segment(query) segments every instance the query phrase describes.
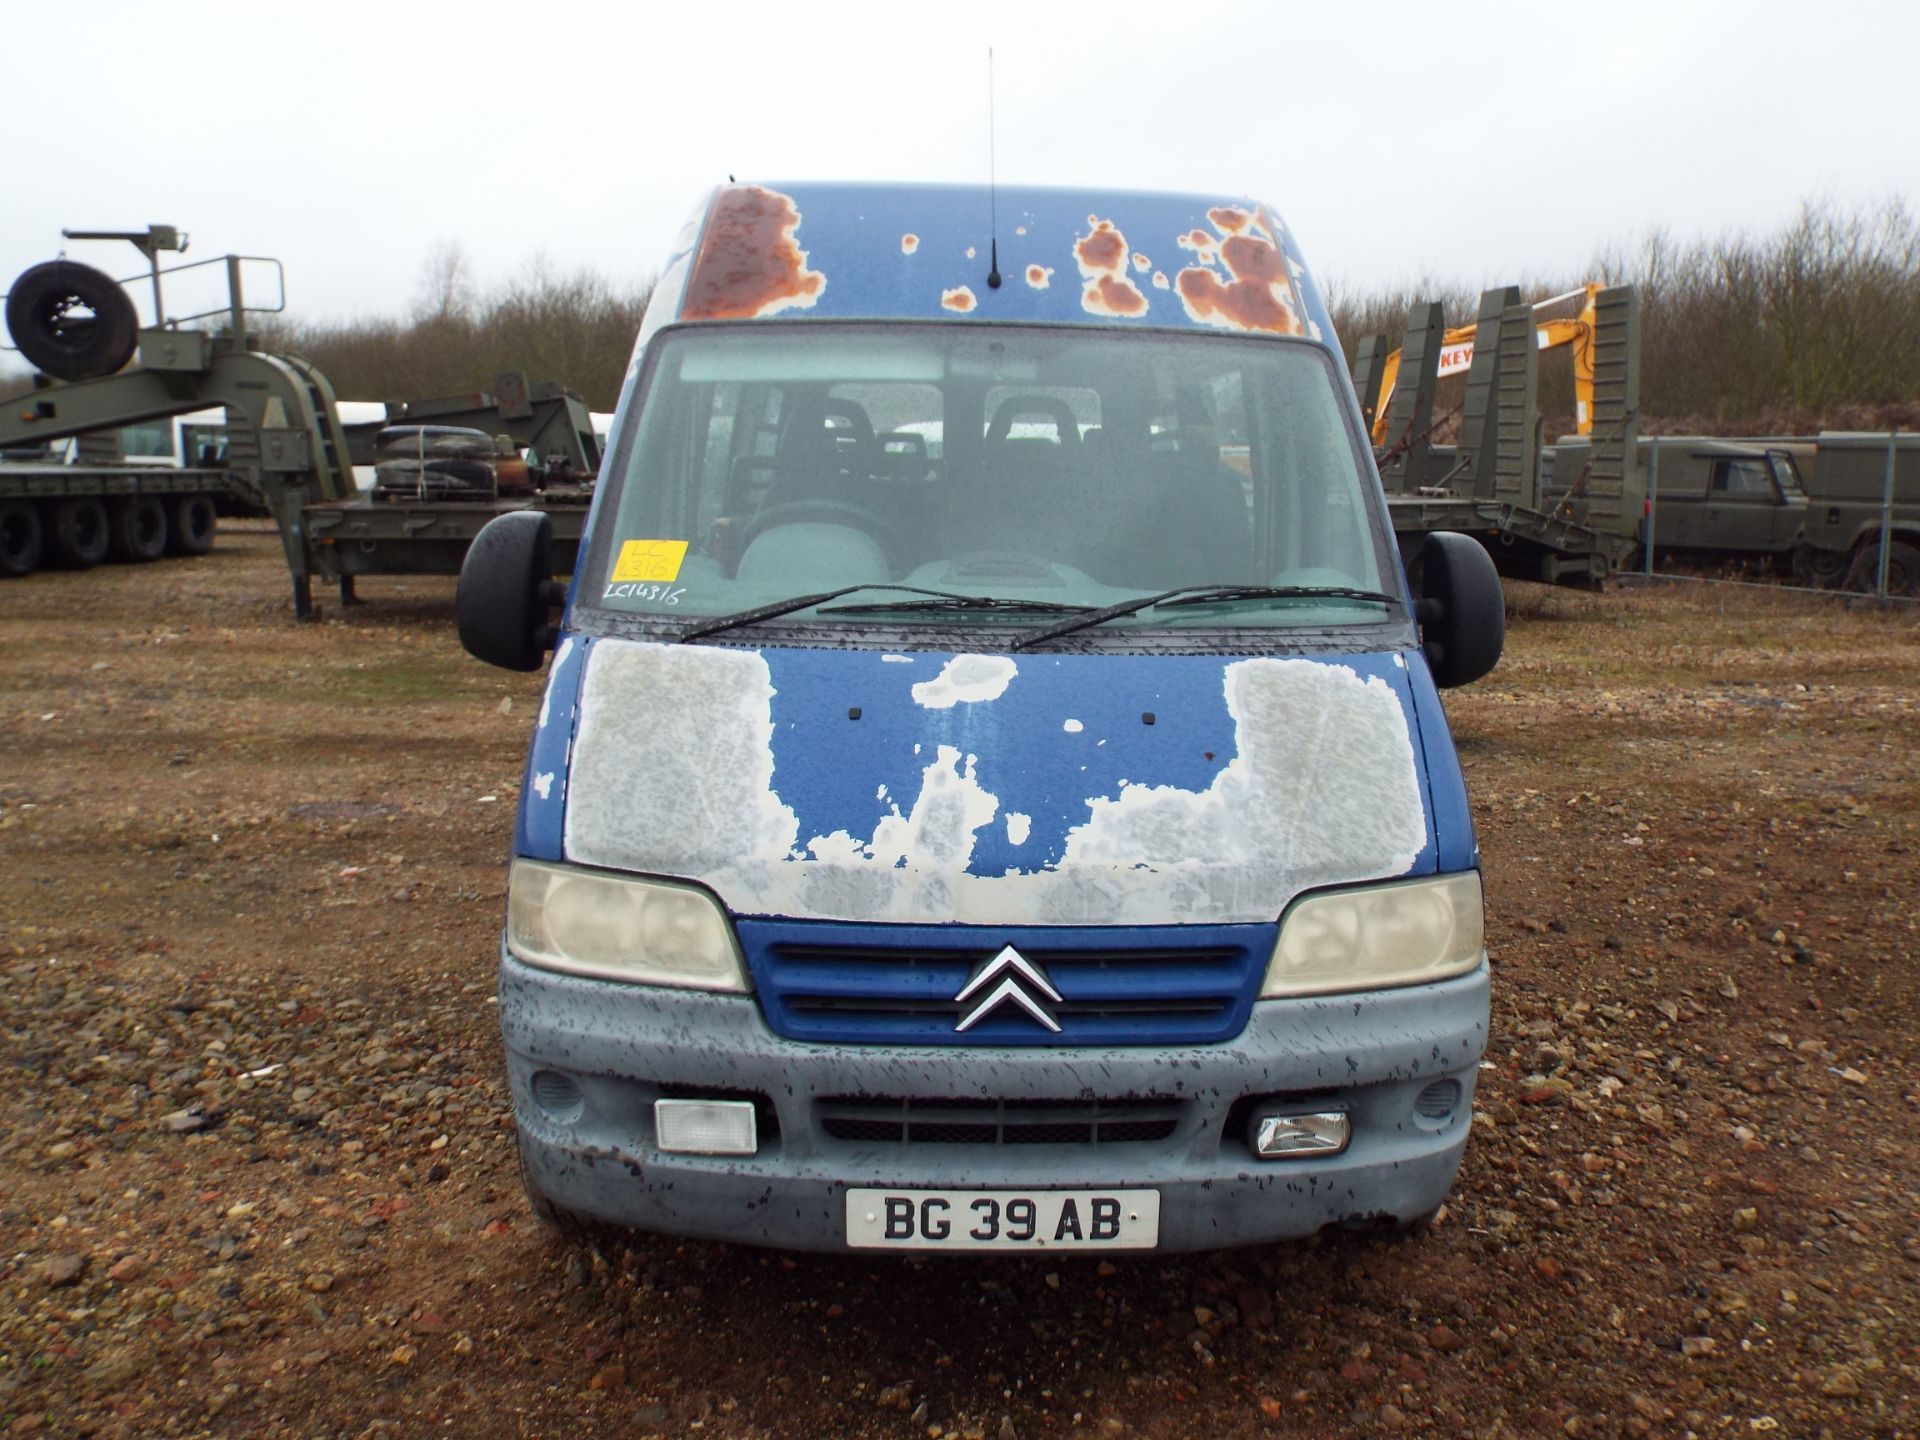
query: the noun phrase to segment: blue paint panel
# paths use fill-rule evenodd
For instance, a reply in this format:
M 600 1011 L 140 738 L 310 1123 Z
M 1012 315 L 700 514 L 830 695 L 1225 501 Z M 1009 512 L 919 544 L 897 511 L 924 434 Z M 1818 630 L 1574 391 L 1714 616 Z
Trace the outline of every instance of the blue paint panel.
M 781 311 L 772 319 L 939 318 L 978 322 L 1179 326 L 1218 332 L 1217 327 L 1192 319 L 1172 284 L 1181 269 L 1202 263 L 1176 240 L 1194 230 L 1220 239 L 1207 210 L 1225 206 L 1255 212 L 1261 203 L 1243 196 L 1001 187 L 997 197 L 1000 288 L 987 284 L 993 227 L 987 187 L 766 182 L 765 188 L 790 197 L 802 217 L 794 238 L 810 269 L 826 276 L 826 285 L 812 306 Z M 1125 273 L 1148 302 L 1144 314 L 1133 318 L 1091 313 L 1082 306 L 1083 280 L 1074 241 L 1091 233 L 1090 216 L 1113 223 L 1125 240 L 1129 259 Z M 1324 339 L 1333 335 L 1326 309 L 1280 217 L 1267 207 L 1287 256 L 1299 270 L 1294 281 L 1307 320 L 1318 324 Z M 967 313 L 943 307 L 942 292 L 963 286 L 971 289 L 977 306 Z M 1053 270 L 1046 288 L 1034 288 L 1025 277 L 1030 263 Z M 1130 261 L 1135 252 L 1148 256 L 1149 269 L 1139 272 Z M 912 254 L 902 252 L 902 239 L 911 233 L 919 242 Z M 1155 269 L 1166 274 L 1168 289 L 1151 284 Z
M 1050 868 L 1064 855 L 1067 830 L 1088 820 L 1087 797 L 1118 795 L 1124 781 L 1203 790 L 1234 755 L 1234 726 L 1226 710 L 1220 660 L 1204 657 L 1018 656 L 1018 673 L 999 700 L 929 710 L 911 698 L 913 685 L 937 679 L 951 654 L 914 652 L 904 664 L 869 651 L 819 651 L 770 648 L 763 652 L 772 674 L 776 790 L 799 816 L 802 838 L 842 831 L 867 840 L 894 803 L 908 813 L 942 744 L 976 758 L 978 783 L 1001 802 L 993 823 L 978 832 L 970 872 L 985 875 Z M 1009 843 L 1005 817 L 1014 811 L 1032 817 L 1031 837 L 1019 847 Z M 1076 734 L 1063 728 L 1070 718 L 1084 727 Z M 849 707 L 860 707 L 860 721 L 847 719 Z M 851 752 L 861 756 L 857 767 L 844 763 Z
M 1429 826 L 1436 843 L 1435 866 L 1440 873 L 1451 873 L 1479 867 L 1479 856 L 1465 783 L 1440 696 L 1421 652 L 1409 653 L 1410 680 L 1429 793 Z
M 565 656 L 556 660 L 549 672 L 546 696 L 547 724 L 536 723 L 520 793 L 515 826 L 514 855 L 536 860 L 564 861 L 563 826 L 570 751 L 578 720 L 578 690 L 591 640 L 575 634 Z M 535 780 L 544 773 L 554 776 L 544 800 L 535 788 Z
M 1203 792 L 1236 754 L 1235 725 L 1226 708 L 1224 672 L 1235 656 L 1017 655 L 1018 672 L 998 699 L 931 710 L 912 699 L 912 687 L 939 677 L 951 654 L 910 652 L 907 664 L 876 652 L 772 648 L 764 649 L 774 691 L 772 705 L 775 790 L 798 817 L 801 840 L 843 831 L 864 843 L 893 809 L 909 813 L 941 745 L 958 749 L 961 766 L 973 756 L 977 782 L 1000 803 L 993 821 L 977 832 L 968 872 L 986 877 L 1055 867 L 1064 855 L 1069 830 L 1088 822 L 1090 797 L 1118 797 L 1127 783 Z M 1384 653 L 1303 662 L 1336 664 L 1387 684 L 1400 701 L 1411 735 L 1418 735 L 1403 669 Z M 1009 839 L 1005 817 L 1012 812 L 1031 817 L 1030 838 L 1017 847 Z M 1427 841 L 1409 874 L 1431 873 L 1435 853 L 1430 826 Z
M 960 1047 L 1203 1044 L 1230 1040 L 1244 1029 L 1276 940 L 1278 925 L 1187 926 L 1104 928 L 853 925 L 820 922 L 740 920 L 735 924 L 768 1026 L 783 1037 L 803 1041 Z M 1009 943 L 1047 975 L 1063 1000 L 1049 1005 L 1062 1029 L 1055 1034 L 1008 1004 L 963 1033 L 954 1029 L 963 1011 L 953 1000 L 974 973 Z

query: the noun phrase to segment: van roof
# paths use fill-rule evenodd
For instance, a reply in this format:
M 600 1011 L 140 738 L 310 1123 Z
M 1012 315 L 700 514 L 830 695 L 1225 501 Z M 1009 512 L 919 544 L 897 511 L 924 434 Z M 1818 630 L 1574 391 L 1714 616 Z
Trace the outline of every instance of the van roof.
M 868 318 L 1160 326 L 1301 336 L 1330 343 L 1331 330 L 1323 304 L 1285 226 L 1266 205 L 1244 197 L 1068 189 L 902 184 L 772 183 L 727 185 L 716 190 L 671 263 L 662 287 L 680 285 L 672 317 L 683 322 L 773 318 L 785 320 Z M 1000 286 L 988 280 L 996 239 Z

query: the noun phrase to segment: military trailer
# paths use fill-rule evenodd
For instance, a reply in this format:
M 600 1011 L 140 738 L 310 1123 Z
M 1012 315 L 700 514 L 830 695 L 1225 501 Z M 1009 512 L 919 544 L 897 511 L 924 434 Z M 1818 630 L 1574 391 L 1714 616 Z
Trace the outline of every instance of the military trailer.
M 496 382 L 497 395 L 463 397 L 456 413 L 489 415 L 515 438 L 531 438 L 542 462 L 523 490 L 457 498 L 362 496 L 354 478 L 352 448 L 327 377 L 301 357 L 264 353 L 250 333 L 250 317 L 260 311 L 244 298 L 242 256 L 228 255 L 195 264 L 224 266 L 227 294 L 220 334 L 189 327 L 207 314 L 167 317 L 161 278 L 195 266 L 160 268 L 158 253 L 185 249 L 185 237 L 170 226 L 142 232 L 65 232 L 69 238 L 130 240 L 150 262 L 156 325 L 143 328 L 122 285 L 97 269 L 63 260 L 32 267 L 15 283 L 6 304 L 8 328 L 24 356 L 56 381 L 0 411 L 0 450 L 51 453 L 58 441 L 220 406 L 226 411 L 226 468 L 156 473 L 130 467 L 35 465 L 15 479 L 22 505 L 0 511 L 7 543 L 26 555 L 35 529 L 53 520 L 56 552 L 66 558 L 75 524 L 95 549 L 119 516 L 152 515 L 156 497 L 233 490 L 263 506 L 278 526 L 292 581 L 296 616 L 313 617 L 312 579 L 336 580 L 343 602 L 351 602 L 358 575 L 457 573 L 471 539 L 497 514 L 532 508 L 550 515 L 559 568 L 569 570 L 588 506 L 600 448 L 584 403 L 558 387 Z M 140 542 L 152 549 L 156 527 L 149 522 Z
M 1414 307 L 1401 350 L 1388 353 L 1384 336 L 1366 337 L 1356 350 L 1353 378 L 1364 416 L 1386 440 L 1375 453 L 1396 534 L 1407 563 L 1414 564 L 1427 536 L 1441 531 L 1471 534 L 1483 544 L 1505 576 L 1592 588 L 1603 585 L 1620 550 L 1621 518 L 1638 509 L 1628 457 L 1637 425 L 1637 297 L 1631 286 L 1591 291 L 1582 320 L 1578 347 L 1592 433 L 1590 454 L 1572 483 L 1555 496 L 1543 493 L 1536 408 L 1538 357 L 1545 333 L 1535 307 L 1522 302 L 1517 286 L 1485 291 L 1474 326 L 1457 444 L 1435 443 L 1448 416 L 1435 417 L 1435 389 L 1449 345 L 1444 315 L 1437 303 Z
M 201 555 L 212 549 L 216 531 L 215 501 L 228 488 L 226 472 L 215 469 L 175 469 L 133 465 L 73 466 L 51 461 L 0 461 L 0 576 L 19 577 L 48 565 L 82 569 L 110 561 L 147 562 L 168 554 Z
M 1474 325 L 1448 330 L 1439 304 L 1415 306 L 1401 350 L 1388 352 L 1384 336 L 1363 337 L 1354 354 L 1353 379 L 1365 419 L 1384 440 L 1375 452 L 1402 553 L 1412 565 L 1427 534 L 1442 530 L 1472 534 L 1487 547 L 1503 575 L 1598 587 L 1610 573 L 1643 567 L 1650 534 L 1656 559 L 1756 569 L 1822 586 L 1877 591 L 1884 515 L 1888 594 L 1920 594 L 1920 437 L 1901 437 L 1889 495 L 1886 434 L 1827 432 L 1812 438 L 1638 437 L 1637 299 L 1631 287 L 1589 291 L 1589 308 L 1571 323 L 1588 431 L 1542 447 L 1535 407 L 1538 352 L 1554 338 L 1514 286 L 1485 292 Z M 1436 415 L 1437 378 L 1462 367 L 1468 368 L 1456 443 L 1438 442 L 1454 414 Z

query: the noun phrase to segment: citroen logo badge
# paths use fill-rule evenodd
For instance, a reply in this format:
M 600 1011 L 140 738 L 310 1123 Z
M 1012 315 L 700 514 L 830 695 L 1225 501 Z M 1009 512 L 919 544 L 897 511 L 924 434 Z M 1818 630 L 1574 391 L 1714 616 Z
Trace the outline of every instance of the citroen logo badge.
M 964 1032 L 1004 1005 L 1013 1004 L 1033 1020 L 1057 1034 L 1062 1027 L 1036 996 L 1061 1004 L 1063 998 L 1039 969 L 1009 944 L 977 972 L 953 999 L 962 1006 L 979 995 L 978 1001 L 956 1024 L 956 1032 Z

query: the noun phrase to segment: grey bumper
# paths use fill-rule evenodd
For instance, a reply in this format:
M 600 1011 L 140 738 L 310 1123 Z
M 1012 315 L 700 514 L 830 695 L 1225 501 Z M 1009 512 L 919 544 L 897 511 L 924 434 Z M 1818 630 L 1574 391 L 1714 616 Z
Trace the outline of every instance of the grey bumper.
M 1352 996 L 1258 1002 L 1244 1033 L 1228 1044 L 1176 1049 L 925 1049 L 798 1043 L 770 1032 L 754 999 L 583 979 L 539 970 L 503 954 L 498 1003 L 527 1183 L 565 1211 L 653 1231 L 800 1249 L 844 1250 L 846 1189 L 1158 1189 L 1161 1250 L 1205 1249 L 1304 1236 L 1333 1223 L 1416 1219 L 1437 1208 L 1451 1185 L 1467 1140 L 1476 1067 L 1487 1043 L 1488 970 L 1438 984 Z M 820 1101 L 850 1095 L 911 1101 L 1171 1098 L 1180 1116 L 1170 1136 L 1149 1142 L 1010 1145 L 890 1142 L 836 1138 L 821 1125 Z M 662 1154 L 654 1146 L 651 1103 L 663 1093 L 761 1098 L 761 1149 L 751 1159 Z M 1250 1104 L 1272 1096 L 1281 1109 L 1348 1111 L 1353 1140 L 1341 1155 L 1279 1161 L 1256 1160 L 1243 1132 Z

